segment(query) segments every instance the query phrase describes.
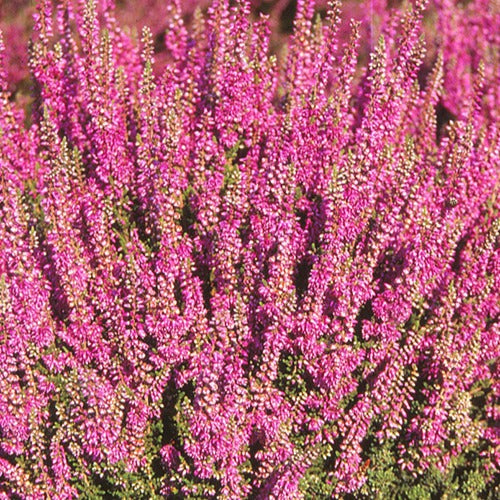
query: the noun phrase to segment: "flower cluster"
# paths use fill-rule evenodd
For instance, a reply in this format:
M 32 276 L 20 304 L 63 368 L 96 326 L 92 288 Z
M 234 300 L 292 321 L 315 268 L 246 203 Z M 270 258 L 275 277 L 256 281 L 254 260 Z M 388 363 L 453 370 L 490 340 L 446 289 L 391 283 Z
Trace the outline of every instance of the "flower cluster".
M 283 50 L 276 50 L 276 32 L 286 1 L 268 6 L 247 0 L 213 0 L 205 11 L 173 1 L 155 14 L 165 21 L 164 37 L 123 28 L 113 0 L 38 0 L 28 61 L 32 85 L 28 102 L 13 99 L 9 39 L 0 42 L 0 493 L 0 499 L 138 498 L 341 498 L 354 493 L 358 498 L 426 498 L 432 494 L 494 495 L 494 475 L 499 466 L 500 154 L 498 137 L 500 16 L 490 1 L 418 0 L 396 7 L 383 0 L 354 5 L 297 0 L 293 27 Z

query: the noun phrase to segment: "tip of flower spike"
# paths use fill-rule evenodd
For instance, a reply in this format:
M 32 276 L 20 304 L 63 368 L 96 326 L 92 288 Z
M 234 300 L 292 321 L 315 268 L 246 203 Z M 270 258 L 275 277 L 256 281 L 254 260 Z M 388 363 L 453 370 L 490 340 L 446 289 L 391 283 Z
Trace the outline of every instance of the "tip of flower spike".
M 0 28 L 0 91 L 6 91 L 7 87 L 7 79 L 5 65 L 6 64 L 5 57 L 5 48 L 3 36 L 3 32 Z
M 53 26 L 52 19 L 53 11 L 52 4 L 50 0 L 38 0 L 36 6 L 36 10 L 34 14 L 34 30 L 38 35 L 40 40 L 44 46 L 47 46 L 49 40 L 53 35 Z

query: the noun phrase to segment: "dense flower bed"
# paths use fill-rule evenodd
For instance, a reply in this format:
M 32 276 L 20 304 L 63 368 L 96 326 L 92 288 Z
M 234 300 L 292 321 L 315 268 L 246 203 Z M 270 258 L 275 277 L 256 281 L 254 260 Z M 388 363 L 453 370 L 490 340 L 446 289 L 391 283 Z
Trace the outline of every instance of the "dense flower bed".
M 498 131 L 500 18 L 496 2 L 440 0 L 399 4 L 377 0 L 342 6 L 299 0 L 296 6 L 216 0 L 205 11 L 173 2 L 155 16 L 165 21 L 158 38 L 146 27 L 140 36 L 122 25 L 129 11 L 109 0 L 40 0 L 37 5 L 29 54 L 30 82 L 25 100 L 16 99 L 12 52 L 15 29 L 0 45 L 4 60 L 0 82 L 0 499 L 139 498 L 372 498 L 499 498 L 494 483 L 499 461 L 500 176 Z M 292 35 L 279 20 L 295 10 Z M 272 12 L 271 22 L 257 12 Z M 350 11 L 358 20 L 347 24 Z

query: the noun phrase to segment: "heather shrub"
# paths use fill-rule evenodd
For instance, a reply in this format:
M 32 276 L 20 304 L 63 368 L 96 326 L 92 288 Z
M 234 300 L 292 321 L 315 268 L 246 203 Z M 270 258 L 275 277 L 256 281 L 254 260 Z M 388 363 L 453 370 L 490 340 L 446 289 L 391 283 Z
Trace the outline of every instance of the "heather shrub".
M 123 27 L 112 0 L 40 0 L 36 6 L 29 56 L 29 105 L 13 98 L 9 37 L 0 46 L 0 320 L 0 498 L 410 498 L 497 498 L 500 299 L 498 89 L 500 20 L 495 2 L 420 1 L 393 6 L 379 0 L 356 6 L 298 0 L 291 34 L 276 32 L 283 6 L 274 6 L 271 21 L 246 2 L 218 0 L 186 17 L 179 2 L 168 3 L 155 17 L 165 19 L 164 41 L 145 27 L 140 37 Z M 345 22 L 352 7 L 358 20 Z

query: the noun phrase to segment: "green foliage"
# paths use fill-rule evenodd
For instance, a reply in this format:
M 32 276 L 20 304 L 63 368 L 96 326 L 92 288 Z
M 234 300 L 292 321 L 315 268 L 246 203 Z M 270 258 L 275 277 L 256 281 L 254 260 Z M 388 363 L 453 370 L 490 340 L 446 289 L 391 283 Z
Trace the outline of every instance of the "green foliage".
M 300 356 L 289 353 L 284 353 L 280 359 L 279 365 L 278 376 L 275 382 L 275 386 L 284 392 L 287 398 L 293 403 L 308 394 L 308 380 L 309 376 L 303 365 L 303 363 Z
M 498 491 L 492 488 L 493 472 L 485 467 L 486 461 L 480 455 L 481 448 L 467 451 L 459 455 L 452 460 L 446 472 L 442 472 L 433 465 L 421 474 L 413 474 L 400 468 L 398 464 L 398 454 L 394 442 L 382 445 L 375 443 L 371 446 L 369 466 L 367 470 L 367 480 L 360 492 L 360 498 L 367 499 L 423 500 L 436 498 L 453 500 L 488 499 L 496 498 Z
M 318 457 L 307 470 L 299 482 L 300 491 L 303 492 L 306 498 L 323 499 L 332 498 L 337 481 L 333 474 L 332 468 L 333 464 L 332 456 L 335 456 L 332 445 L 328 443 L 323 443 L 319 446 L 318 453 Z

